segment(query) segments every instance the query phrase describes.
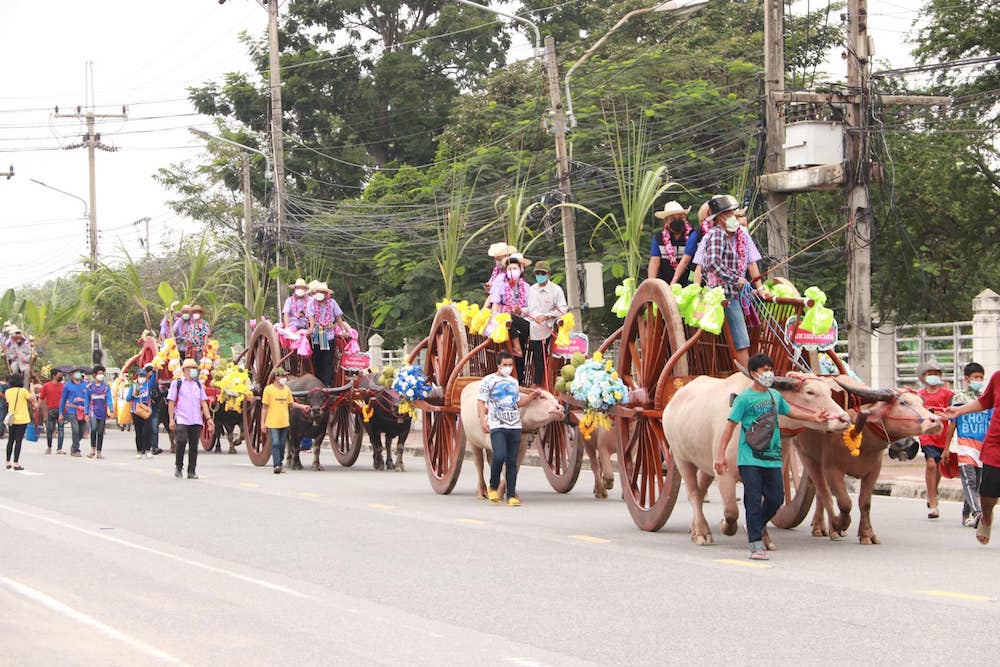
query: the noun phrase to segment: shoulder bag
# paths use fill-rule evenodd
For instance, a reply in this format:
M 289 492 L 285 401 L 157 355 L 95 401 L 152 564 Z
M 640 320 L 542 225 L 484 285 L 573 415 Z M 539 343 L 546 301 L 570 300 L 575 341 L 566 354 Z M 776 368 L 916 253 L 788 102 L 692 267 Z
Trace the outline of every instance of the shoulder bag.
M 744 435 L 746 443 L 752 450 L 760 452 L 767 450 L 771 445 L 774 433 L 777 426 L 777 408 L 776 403 L 770 389 L 768 389 L 768 395 L 771 401 L 772 409 L 766 413 L 761 415 L 748 427 L 744 429 Z

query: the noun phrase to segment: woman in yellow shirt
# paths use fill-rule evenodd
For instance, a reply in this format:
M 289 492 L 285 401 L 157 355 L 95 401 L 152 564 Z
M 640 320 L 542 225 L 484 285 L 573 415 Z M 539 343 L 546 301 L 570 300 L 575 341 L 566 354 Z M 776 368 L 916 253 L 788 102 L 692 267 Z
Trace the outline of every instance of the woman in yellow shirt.
M 8 377 L 9 387 L 5 393 L 5 398 L 10 410 L 11 422 L 9 429 L 9 436 L 6 451 L 6 469 L 23 470 L 22 466 L 18 463 L 23 439 L 28 424 L 31 420 L 31 415 L 34 411 L 35 401 L 34 397 L 24 386 L 24 376 L 15 374 Z
M 269 433 L 272 449 L 272 456 L 274 475 L 282 472 L 282 463 L 290 429 L 290 407 L 294 407 L 304 410 L 309 410 L 308 406 L 295 403 L 290 389 L 287 385 L 288 379 L 286 370 L 279 367 L 274 370 L 272 383 L 265 387 L 262 396 L 262 423 Z

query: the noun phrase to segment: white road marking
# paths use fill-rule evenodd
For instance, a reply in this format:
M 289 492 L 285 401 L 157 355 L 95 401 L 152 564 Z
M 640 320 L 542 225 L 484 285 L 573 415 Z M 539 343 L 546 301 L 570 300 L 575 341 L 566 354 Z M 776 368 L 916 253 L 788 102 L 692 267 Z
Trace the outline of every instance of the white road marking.
M 369 507 L 376 509 L 387 510 L 391 510 L 396 509 L 394 505 L 374 503 L 368 505 Z
M 121 642 L 161 662 L 181 665 L 186 664 L 182 660 L 144 642 L 103 623 L 95 618 L 73 608 L 48 595 L 43 592 L 11 579 L 4 577 L 0 577 L 0 583 L 19 595 L 38 603 L 57 613 L 81 624 L 91 627 L 107 637 Z
M 78 527 L 52 518 L 3 505 L 0 505 L 0 510 L 4 510 L 39 520 L 86 535 L 104 540 L 140 551 L 153 554 L 214 573 L 223 575 L 267 589 L 287 594 L 302 599 L 311 599 L 311 596 L 288 587 L 259 578 L 241 574 L 182 557 L 115 537 Z

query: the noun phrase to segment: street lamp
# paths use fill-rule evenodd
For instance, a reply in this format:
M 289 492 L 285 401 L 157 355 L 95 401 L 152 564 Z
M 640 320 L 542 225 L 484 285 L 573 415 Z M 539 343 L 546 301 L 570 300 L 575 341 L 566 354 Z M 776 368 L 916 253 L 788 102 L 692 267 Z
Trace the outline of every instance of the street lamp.
M 214 135 L 194 127 L 188 127 L 189 131 L 193 134 L 209 141 L 216 141 L 231 145 L 235 147 L 261 155 L 265 161 L 265 179 L 271 179 L 271 169 L 269 156 L 264 152 L 255 148 L 245 145 L 235 141 Z
M 87 202 L 82 198 L 73 194 L 33 178 L 29 178 L 30 181 L 42 186 L 78 200 L 83 203 L 84 209 L 83 218 L 89 218 L 89 211 Z
M 677 16 L 685 16 L 698 11 L 708 4 L 708 0 L 668 0 L 652 7 L 637 9 L 626 14 L 580 57 L 577 61 L 567 72 L 565 76 L 565 93 L 567 104 L 567 113 L 570 129 L 574 128 L 577 124 L 573 109 L 570 87 L 570 78 L 573 72 L 617 30 L 634 16 L 655 12 L 670 13 Z
M 527 19 L 517 15 L 506 13 L 488 6 L 466 0 L 453 0 L 457 3 L 485 11 L 517 21 L 527 25 L 531 28 L 534 34 L 534 54 L 536 58 L 542 58 L 544 54 L 540 32 L 538 25 Z

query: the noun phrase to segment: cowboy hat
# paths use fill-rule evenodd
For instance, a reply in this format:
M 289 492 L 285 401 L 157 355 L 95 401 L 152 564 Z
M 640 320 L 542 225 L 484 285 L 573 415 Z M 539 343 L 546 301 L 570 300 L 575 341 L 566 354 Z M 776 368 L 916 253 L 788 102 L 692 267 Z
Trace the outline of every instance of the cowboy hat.
M 182 369 L 198 368 L 198 363 L 192 358 L 186 358 L 183 362 L 181 366 Z
M 708 222 L 714 220 L 719 214 L 737 209 L 739 205 L 737 200 L 733 196 L 724 194 L 714 196 L 708 200 L 709 215 L 706 219 Z
M 204 312 L 203 308 L 199 305 L 195 304 L 190 307 L 190 312 L 192 313 L 197 312 L 199 313 L 204 314 Z
M 489 257 L 496 258 L 501 256 L 505 256 L 511 254 L 508 250 L 509 246 L 504 242 L 498 242 L 491 245 L 490 246 L 487 253 Z
M 181 308 L 181 313 L 186 312 L 190 312 L 191 308 L 191 304 L 183 304 Z
M 702 223 L 705 221 L 709 214 L 709 205 L 707 201 L 699 207 L 698 214 L 699 222 Z
M 331 291 L 325 282 L 317 281 L 312 281 L 310 292 L 318 292 L 322 291 L 328 294 L 332 294 L 332 289 Z
M 550 273 L 551 271 L 550 266 L 548 261 L 542 260 L 537 263 L 534 270 L 534 273 Z
M 308 289 L 308 285 L 303 278 L 299 278 L 295 280 L 296 281 L 288 286 L 293 289 L 299 288 L 303 288 Z
M 663 210 L 655 212 L 654 216 L 659 219 L 664 219 L 671 216 L 679 214 L 687 215 L 689 212 L 691 207 L 684 208 L 676 201 L 669 201 L 664 206 Z
M 532 261 L 527 259 L 520 253 L 515 250 L 507 259 L 505 262 L 505 265 L 510 263 L 515 262 L 524 267 L 530 266 L 532 263 Z

